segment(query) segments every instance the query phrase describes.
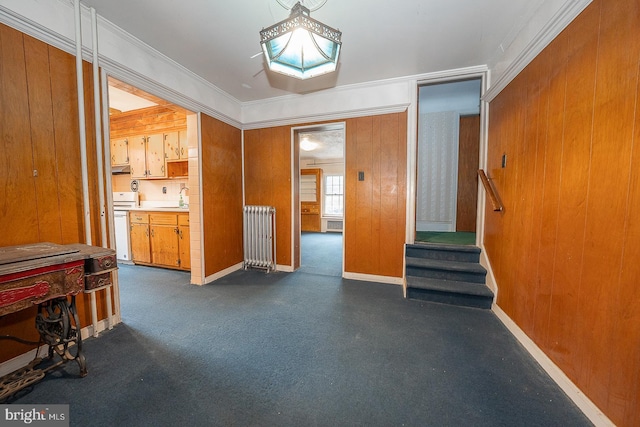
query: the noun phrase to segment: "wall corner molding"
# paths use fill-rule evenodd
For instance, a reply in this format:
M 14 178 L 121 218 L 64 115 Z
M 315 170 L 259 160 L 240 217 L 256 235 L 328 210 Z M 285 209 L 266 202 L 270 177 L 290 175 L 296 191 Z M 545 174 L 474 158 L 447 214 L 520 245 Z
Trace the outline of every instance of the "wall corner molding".
M 482 98 L 484 102 L 490 102 L 548 45 L 593 1 L 591 0 L 568 0 L 556 13 L 526 46 L 489 88 Z

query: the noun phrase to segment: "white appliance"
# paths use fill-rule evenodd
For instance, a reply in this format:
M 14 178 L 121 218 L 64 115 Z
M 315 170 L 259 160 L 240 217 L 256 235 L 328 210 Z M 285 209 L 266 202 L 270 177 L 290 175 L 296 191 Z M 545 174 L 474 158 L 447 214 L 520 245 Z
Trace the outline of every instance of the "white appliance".
M 138 206 L 139 200 L 137 192 L 113 192 L 114 219 L 114 227 L 117 259 L 123 261 L 131 261 L 130 252 L 129 229 L 129 210 Z

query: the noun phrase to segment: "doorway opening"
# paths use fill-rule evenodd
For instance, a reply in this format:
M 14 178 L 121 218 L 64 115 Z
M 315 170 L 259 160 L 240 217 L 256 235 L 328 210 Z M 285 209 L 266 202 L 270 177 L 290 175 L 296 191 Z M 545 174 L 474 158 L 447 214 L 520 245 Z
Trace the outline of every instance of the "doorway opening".
M 299 182 L 299 196 L 300 264 L 299 271 L 310 273 L 342 277 L 343 273 L 343 236 L 345 188 L 344 184 L 345 156 L 345 128 L 344 123 L 331 124 L 297 128 L 293 129 L 294 143 L 299 154 L 298 170 Z
M 200 278 L 193 275 L 200 271 L 198 255 L 201 251 L 191 251 L 192 232 L 193 212 L 199 212 L 198 202 L 199 197 L 189 188 L 198 189 L 198 121 L 195 113 L 112 77 L 107 77 L 108 91 L 110 160 L 112 174 L 109 181 L 112 198 L 112 211 L 118 262 L 152 266 L 191 272 L 191 283 L 200 283 Z
M 480 158 L 480 102 L 482 79 L 478 78 L 426 84 L 418 86 L 418 122 L 415 242 L 447 243 L 472 245 L 476 243 L 478 188 L 477 172 Z

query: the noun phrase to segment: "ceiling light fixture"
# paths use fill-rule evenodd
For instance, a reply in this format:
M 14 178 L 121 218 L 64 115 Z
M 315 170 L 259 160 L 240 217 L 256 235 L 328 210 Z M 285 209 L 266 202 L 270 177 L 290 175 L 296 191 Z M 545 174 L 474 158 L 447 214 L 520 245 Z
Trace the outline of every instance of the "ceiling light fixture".
M 341 46 L 341 32 L 311 18 L 309 9 L 297 2 L 292 8 L 289 18 L 260 31 L 261 44 L 267 64 L 270 70 L 301 79 L 305 79 L 332 72 L 336 70 Z
M 300 148 L 304 151 L 311 151 L 315 150 L 318 146 L 318 144 L 309 140 L 307 136 L 303 136 L 301 139 L 300 144 Z

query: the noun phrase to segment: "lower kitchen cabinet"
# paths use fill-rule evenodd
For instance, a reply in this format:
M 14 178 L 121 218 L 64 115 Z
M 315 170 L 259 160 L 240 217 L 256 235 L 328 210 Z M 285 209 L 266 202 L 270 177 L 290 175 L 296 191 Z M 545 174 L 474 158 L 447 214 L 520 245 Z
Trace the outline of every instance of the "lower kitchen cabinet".
M 180 268 L 180 258 L 178 244 L 179 240 L 177 224 L 177 215 L 168 213 L 149 213 L 150 234 L 151 257 L 153 265 L 172 268 Z
M 132 212 L 130 215 L 130 232 L 131 260 L 135 263 L 151 264 L 151 251 L 149 225 L 149 213 L 144 213 Z
M 132 259 L 134 263 L 177 269 L 190 270 L 190 256 L 188 214 L 161 212 L 136 212 L 131 214 L 130 234 L 132 251 Z
M 179 242 L 179 250 L 180 254 L 181 268 L 186 270 L 190 270 L 191 265 L 190 263 L 191 259 L 190 254 L 190 237 L 189 216 L 182 214 L 178 216 Z

